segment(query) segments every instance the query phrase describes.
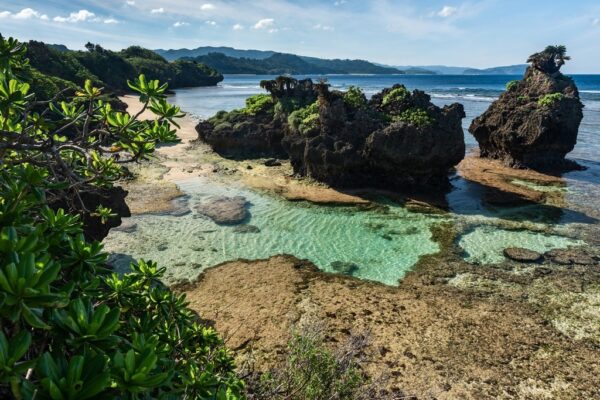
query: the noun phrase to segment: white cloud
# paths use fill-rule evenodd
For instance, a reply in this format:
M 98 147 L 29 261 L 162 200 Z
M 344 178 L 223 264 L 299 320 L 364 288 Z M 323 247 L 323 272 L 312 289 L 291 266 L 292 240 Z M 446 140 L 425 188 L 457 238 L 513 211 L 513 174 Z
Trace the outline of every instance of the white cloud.
M 450 17 L 456 14 L 458 10 L 456 7 L 449 6 L 445 6 L 436 14 L 439 16 L 445 18 Z
M 214 10 L 216 8 L 213 4 L 207 3 L 205 5 L 204 3 L 201 7 L 200 6 L 201 10 L 206 11 Z
M 19 12 L 13 15 L 14 20 L 15 19 L 26 19 L 37 18 L 41 18 L 41 14 L 35 10 L 34 10 L 30 8 L 26 8 L 24 9 L 23 9 Z
M 205 20 L 205 24 L 213 26 L 217 26 L 217 22 L 211 20 L 207 20 L 206 22 Z
M 18 20 L 40 19 L 41 20 L 46 21 L 50 18 L 45 14 L 42 14 L 35 10 L 30 8 L 26 8 L 16 13 L 12 13 L 8 11 L 4 11 L 0 12 L 0 19 L 6 18 L 10 18 Z
M 135 5 L 135 0 L 127 0 L 126 3 L 126 5 L 133 6 Z
M 165 12 L 164 8 L 160 7 L 162 8 L 152 9 L 151 12 L 153 14 L 161 14 Z
M 347 0 L 339 0 L 334 2 L 334 5 L 337 6 L 343 5 L 347 3 Z
M 244 26 L 238 23 L 238 24 L 233 25 L 232 29 L 238 31 L 246 29 L 244 27 Z
M 313 29 L 318 30 L 330 31 L 334 31 L 335 29 L 334 27 L 326 25 L 318 24 L 314 26 L 313 25 Z
M 596 26 L 600 26 L 600 18 L 594 18 L 592 21 L 592 25 Z
M 271 18 L 260 19 L 254 26 L 254 29 L 268 29 L 272 30 L 275 22 L 275 20 Z
M 178 21 L 179 22 L 176 22 L 172 25 L 176 28 L 180 27 L 189 26 L 190 24 L 186 22 L 182 22 Z
M 94 19 L 95 14 L 89 11 L 84 9 L 77 12 L 70 13 L 69 17 L 64 17 L 58 16 L 53 19 L 56 22 L 69 22 L 74 23 L 83 22 Z
M 115 24 L 119 23 L 119 21 L 113 18 L 107 18 L 109 19 L 105 19 L 104 22 L 106 24 Z

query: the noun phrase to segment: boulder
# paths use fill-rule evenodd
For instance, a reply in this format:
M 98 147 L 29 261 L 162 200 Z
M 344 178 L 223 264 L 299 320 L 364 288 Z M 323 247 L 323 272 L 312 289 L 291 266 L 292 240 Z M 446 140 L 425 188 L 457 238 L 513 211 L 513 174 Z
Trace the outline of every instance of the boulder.
M 542 259 L 542 254 L 528 249 L 522 248 L 506 248 L 503 252 L 506 257 L 514 261 L 522 262 L 526 263 L 537 262 Z
M 488 109 L 484 114 L 474 120 L 469 129 L 479 144 L 481 157 L 503 160 L 506 165 L 513 167 L 525 167 L 543 170 L 551 170 L 575 167 L 574 163 L 564 159 L 566 154 L 573 150 L 577 140 L 578 131 L 583 115 L 583 105 L 580 100 L 578 90 L 573 80 L 560 73 L 560 68 L 568 58 L 565 54 L 566 50 L 561 46 L 550 46 L 543 52 L 534 54 L 529 60 L 532 64 L 527 70 L 522 80 L 509 82 L 507 89 Z
M 196 206 L 195 208 L 197 212 L 210 218 L 218 224 L 231 225 L 240 224 L 250 216 L 247 208 L 248 203 L 244 197 L 240 196 L 231 197 L 221 196 L 212 196 Z

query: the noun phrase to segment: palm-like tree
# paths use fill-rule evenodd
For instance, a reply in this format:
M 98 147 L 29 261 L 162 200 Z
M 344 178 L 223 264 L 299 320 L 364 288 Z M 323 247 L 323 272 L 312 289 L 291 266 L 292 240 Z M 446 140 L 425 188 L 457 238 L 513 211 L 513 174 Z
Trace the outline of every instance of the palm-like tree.
M 572 58 L 566 55 L 567 50 L 565 45 L 556 45 L 554 46 L 548 46 L 541 52 L 536 53 L 530 56 L 527 61 L 528 63 L 532 63 L 532 66 L 537 69 L 549 73 L 557 73 L 566 61 Z

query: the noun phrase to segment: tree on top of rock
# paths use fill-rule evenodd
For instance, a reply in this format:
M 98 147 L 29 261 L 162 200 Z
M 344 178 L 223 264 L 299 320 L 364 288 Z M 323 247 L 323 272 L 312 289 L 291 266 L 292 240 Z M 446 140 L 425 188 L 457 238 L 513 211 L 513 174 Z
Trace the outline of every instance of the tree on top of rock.
M 532 64 L 533 67 L 545 73 L 552 74 L 559 72 L 560 68 L 564 65 L 566 61 L 572 59 L 566 55 L 566 46 L 562 45 L 557 45 L 555 46 L 547 46 L 544 51 L 533 54 L 528 58 L 527 62 Z

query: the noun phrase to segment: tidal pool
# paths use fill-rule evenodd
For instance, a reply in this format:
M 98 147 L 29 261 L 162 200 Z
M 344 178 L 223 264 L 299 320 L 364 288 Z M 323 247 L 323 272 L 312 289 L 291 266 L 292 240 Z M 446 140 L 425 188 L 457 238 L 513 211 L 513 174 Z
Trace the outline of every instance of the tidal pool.
M 432 239 L 431 227 L 451 220 L 458 231 L 457 245 L 463 249 L 465 261 L 480 264 L 497 263 L 504 260 L 502 250 L 507 247 L 522 247 L 541 252 L 556 248 L 583 245 L 582 241 L 570 238 L 569 214 L 558 210 L 560 217 L 541 206 L 504 209 L 483 207 L 477 187 L 462 180 L 454 181 L 455 189 L 448 197 L 452 212 L 440 215 L 409 211 L 398 204 L 382 198 L 375 207 L 353 206 L 325 206 L 302 202 L 291 202 L 271 194 L 239 186 L 212 181 L 205 178 L 197 178 L 177 183 L 186 195 L 190 212 L 184 215 L 136 215 L 129 220 L 138 226 L 133 232 L 112 231 L 104 242 L 106 250 L 114 254 L 113 262 L 121 272 L 128 267 L 131 258 L 152 260 L 167 268 L 166 280 L 193 279 L 205 268 L 236 259 L 265 259 L 277 254 L 289 254 L 312 262 L 323 271 L 345 274 L 394 286 L 419 260 L 422 256 L 439 252 L 441 247 Z M 233 226 L 219 225 L 194 210 L 193 206 L 213 196 L 244 196 L 249 202 L 250 217 L 244 224 Z M 552 231 L 546 234 L 539 231 Z
M 356 277 L 394 285 L 411 269 L 421 256 L 438 252 L 440 247 L 432 240 L 430 228 L 446 219 L 444 216 L 414 213 L 394 203 L 386 202 L 379 207 L 367 210 L 354 206 L 325 206 L 299 202 L 291 202 L 263 193 L 239 187 L 227 186 L 199 178 L 179 183 L 181 190 L 188 195 L 192 212 L 184 216 L 154 215 L 137 215 L 130 219 L 138 228 L 130 233 L 114 231 L 103 241 L 108 251 L 156 261 L 168 268 L 168 279 L 194 278 L 205 268 L 227 261 L 238 259 L 264 259 L 277 254 L 290 254 L 302 259 L 308 259 L 324 271 L 350 274 Z M 251 216 L 245 224 L 236 226 L 222 226 L 193 211 L 194 205 L 211 196 L 244 196 L 250 203 L 249 209 Z M 128 257 L 116 257 L 115 262 L 120 269 L 128 266 Z

